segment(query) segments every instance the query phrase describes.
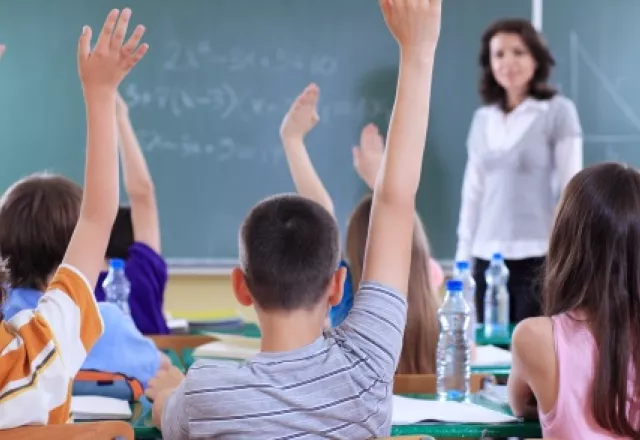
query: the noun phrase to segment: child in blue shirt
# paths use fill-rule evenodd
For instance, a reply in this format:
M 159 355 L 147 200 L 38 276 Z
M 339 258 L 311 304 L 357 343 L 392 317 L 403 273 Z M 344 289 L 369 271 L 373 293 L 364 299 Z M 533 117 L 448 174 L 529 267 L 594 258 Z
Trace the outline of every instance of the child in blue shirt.
M 10 319 L 17 313 L 26 309 L 35 309 L 51 277 L 61 262 L 78 220 L 83 190 L 75 183 L 61 176 L 42 174 L 36 174 L 18 181 L 4 193 L 0 210 L 0 252 L 7 261 L 10 272 L 10 289 L 2 306 L 4 319 Z M 157 372 L 161 366 L 170 363 L 158 350 L 152 341 L 146 338 L 137 330 L 130 317 L 124 315 L 118 307 L 109 303 L 100 303 L 99 308 L 104 325 L 104 333 L 90 351 L 81 369 L 121 374 L 136 379 L 144 386 Z

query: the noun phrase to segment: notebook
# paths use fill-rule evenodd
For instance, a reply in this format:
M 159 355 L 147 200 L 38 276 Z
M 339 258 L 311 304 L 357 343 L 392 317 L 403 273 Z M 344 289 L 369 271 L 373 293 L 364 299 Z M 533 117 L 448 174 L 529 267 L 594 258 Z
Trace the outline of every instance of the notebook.
M 517 422 L 518 418 L 475 404 L 450 401 L 435 401 L 403 397 L 394 395 L 393 400 L 392 423 L 397 425 L 412 424 L 422 422 L 468 423 L 475 423 L 498 424 L 504 423 Z
M 75 420 L 127 420 L 133 417 L 129 403 L 125 400 L 99 396 L 72 396 L 71 411 L 72 415 Z
M 476 346 L 476 359 L 472 362 L 472 366 L 483 367 L 502 366 L 507 367 L 511 365 L 512 360 L 512 356 L 510 351 L 490 345 L 485 346 Z

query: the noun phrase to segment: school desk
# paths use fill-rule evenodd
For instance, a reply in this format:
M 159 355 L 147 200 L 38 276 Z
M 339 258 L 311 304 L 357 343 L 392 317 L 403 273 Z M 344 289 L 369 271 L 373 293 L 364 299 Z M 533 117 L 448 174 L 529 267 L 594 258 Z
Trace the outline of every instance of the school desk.
M 540 423 L 536 421 L 525 421 L 506 424 L 457 424 L 435 423 L 404 425 L 393 425 L 392 430 L 392 436 L 411 435 L 429 435 L 437 437 L 479 438 L 486 437 L 509 437 L 542 438 Z M 134 430 L 136 439 L 152 439 L 161 438 L 161 434 L 155 427 L 152 421 L 151 410 L 151 403 L 144 397 L 141 401 L 132 405 L 132 416 L 130 423 Z M 492 409 L 510 413 L 506 405 L 497 405 L 473 395 L 474 402 Z M 406 395 L 410 397 L 436 399 L 434 395 Z
M 460 438 L 510 437 L 539 438 L 543 437 L 540 425 L 538 421 L 519 421 L 519 422 L 500 424 L 463 424 L 441 423 L 428 423 L 405 425 L 393 425 L 392 430 L 392 436 L 409 435 L 429 435 L 435 437 Z M 502 405 L 491 402 L 477 395 L 471 397 L 472 402 L 503 413 L 511 414 L 507 405 Z M 408 394 L 407 397 L 420 398 L 432 400 L 436 399 L 436 395 L 412 394 Z
M 498 346 L 509 347 L 511 343 L 511 339 L 515 326 L 510 324 L 508 332 L 500 334 L 492 335 L 486 335 L 483 324 L 479 323 L 476 328 L 476 345 L 493 345 Z
M 500 378 L 507 378 L 510 372 L 510 367 L 506 366 L 471 366 L 471 372 L 474 373 L 492 375 L 499 379 Z M 193 348 L 187 348 L 182 351 L 181 355 L 182 361 L 187 369 L 197 360 L 193 355 Z
M 510 325 L 508 333 L 488 336 L 485 333 L 483 324 L 478 324 L 476 331 L 476 344 L 482 345 L 510 346 L 512 333 L 513 333 L 514 326 Z M 260 338 L 260 328 L 254 323 L 245 323 L 243 326 L 237 329 L 223 330 L 216 331 L 222 333 L 236 334 L 242 336 Z M 193 334 L 200 334 L 207 333 L 200 330 L 194 330 Z

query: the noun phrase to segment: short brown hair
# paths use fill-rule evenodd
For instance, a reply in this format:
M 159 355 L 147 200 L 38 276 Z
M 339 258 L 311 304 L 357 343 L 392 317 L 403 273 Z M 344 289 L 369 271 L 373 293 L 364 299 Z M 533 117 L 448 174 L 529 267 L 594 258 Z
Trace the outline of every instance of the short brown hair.
M 117 213 L 106 250 L 106 259 L 119 259 L 126 260 L 128 256 L 129 250 L 135 241 L 133 227 L 131 212 L 131 208 L 128 206 L 120 206 Z
M 12 287 L 27 287 L 42 290 L 46 288 L 48 277 L 61 263 L 79 217 L 82 194 L 81 187 L 65 177 L 42 173 L 38 173 L 27 177 L 17 182 L 6 191 L 0 202 L 0 253 L 7 262 L 10 274 L 9 281 Z
M 479 90 L 484 103 L 488 105 L 497 104 L 505 111 L 507 111 L 506 91 L 496 80 L 491 69 L 491 58 L 490 43 L 495 35 L 502 33 L 518 35 L 522 40 L 536 62 L 536 69 L 530 82 L 528 95 L 541 100 L 547 100 L 558 94 L 556 90 L 547 83 L 549 77 L 555 61 L 550 51 L 540 35 L 529 21 L 522 19 L 504 19 L 495 22 L 486 30 L 482 37 L 481 48 L 479 59 L 481 70 L 481 76 Z
M 338 268 L 339 250 L 339 231 L 336 221 L 328 211 L 320 205 L 310 200 L 296 195 L 284 194 L 267 198 L 255 206 L 243 222 L 240 233 L 240 259 L 247 285 L 257 305 L 265 310 L 282 310 L 313 309 L 319 302 L 326 291 L 333 275 Z
M 434 374 L 436 369 L 436 351 L 439 334 L 439 323 L 437 319 L 437 311 L 440 301 L 432 287 L 429 266 L 430 255 L 428 239 L 420 218 L 416 212 L 414 225 L 408 293 L 407 298 L 408 305 L 407 320 L 403 338 L 403 343 L 399 363 L 396 370 L 396 374 Z M 372 204 L 372 196 L 368 195 L 355 207 L 349 219 L 346 237 L 346 252 L 353 280 L 354 292 L 360 284 L 362 275 L 364 255 L 367 240 Z

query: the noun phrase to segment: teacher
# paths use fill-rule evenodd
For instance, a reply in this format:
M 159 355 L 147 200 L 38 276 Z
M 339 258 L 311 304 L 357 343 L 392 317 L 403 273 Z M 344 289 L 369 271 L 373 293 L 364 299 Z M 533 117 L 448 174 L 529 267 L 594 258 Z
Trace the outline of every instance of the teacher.
M 527 20 L 509 19 L 495 22 L 484 32 L 479 60 L 481 69 L 480 94 L 485 105 L 475 111 L 467 141 L 468 157 L 464 176 L 458 233 L 457 260 L 475 260 L 473 273 L 476 283 L 476 309 L 479 322 L 484 322 L 485 271 L 493 254 L 501 253 L 509 270 L 510 318 L 512 324 L 541 313 L 539 276 L 547 250 L 554 213 L 559 194 L 571 178 L 582 168 L 583 152 L 581 127 L 575 105 L 546 82 L 555 63 L 551 53 L 534 27 Z

